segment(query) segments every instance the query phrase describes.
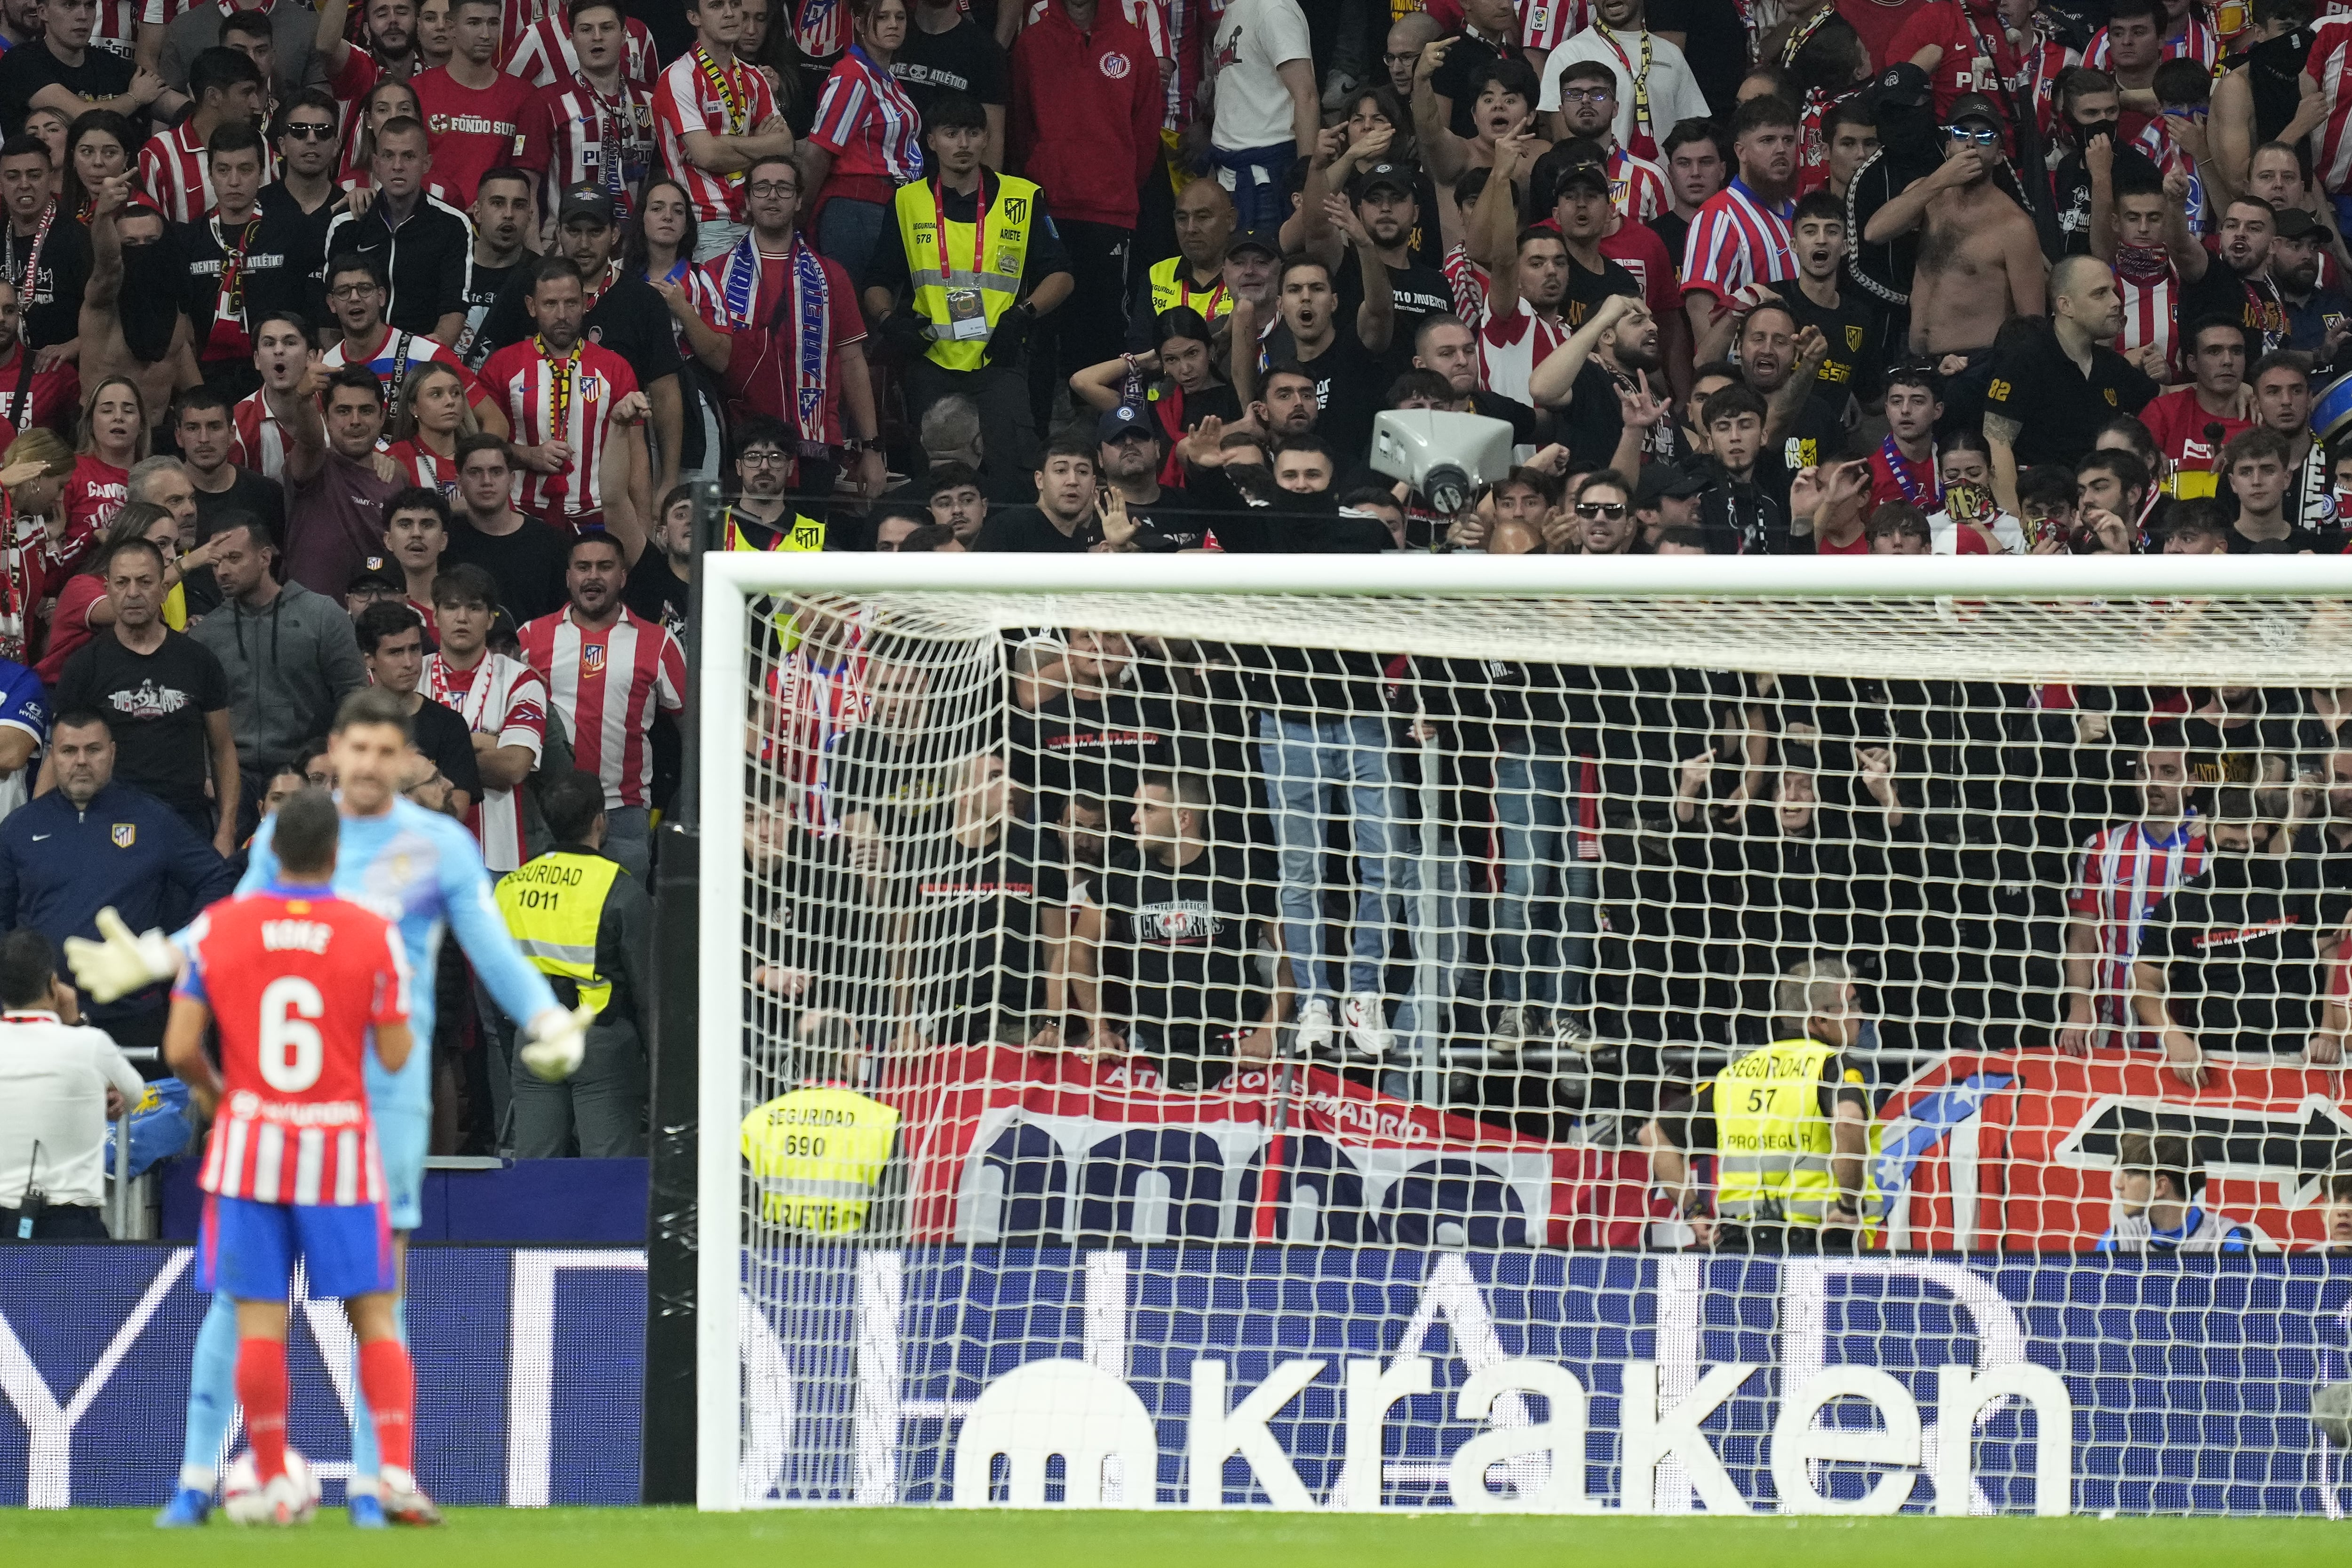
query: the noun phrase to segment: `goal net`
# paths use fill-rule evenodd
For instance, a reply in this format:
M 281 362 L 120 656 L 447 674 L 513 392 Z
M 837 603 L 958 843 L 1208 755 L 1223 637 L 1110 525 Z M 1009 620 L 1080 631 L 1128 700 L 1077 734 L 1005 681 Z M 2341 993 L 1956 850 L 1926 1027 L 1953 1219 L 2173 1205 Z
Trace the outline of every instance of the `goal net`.
M 2078 561 L 709 556 L 701 637 L 699 1498 L 707 1508 L 813 1503 L 1580 1511 L 2338 1514 L 2351 1504 L 2352 1116 L 2343 1068 L 2352 857 L 2352 569 L 2317 558 Z

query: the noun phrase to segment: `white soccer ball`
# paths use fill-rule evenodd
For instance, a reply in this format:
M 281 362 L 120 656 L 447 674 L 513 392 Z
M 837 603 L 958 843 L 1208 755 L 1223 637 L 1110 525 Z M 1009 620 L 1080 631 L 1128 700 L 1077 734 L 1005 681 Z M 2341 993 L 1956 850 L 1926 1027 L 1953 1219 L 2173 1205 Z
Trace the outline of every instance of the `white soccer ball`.
M 260 1484 L 254 1455 L 249 1449 L 240 1454 L 230 1467 L 224 1489 L 223 1512 L 232 1523 L 246 1525 L 271 1522 L 276 1500 Z M 293 1522 L 307 1522 L 314 1514 L 321 1497 L 321 1485 L 318 1475 L 301 1453 L 289 1446 L 286 1453 L 286 1479 L 296 1504 L 293 1512 Z

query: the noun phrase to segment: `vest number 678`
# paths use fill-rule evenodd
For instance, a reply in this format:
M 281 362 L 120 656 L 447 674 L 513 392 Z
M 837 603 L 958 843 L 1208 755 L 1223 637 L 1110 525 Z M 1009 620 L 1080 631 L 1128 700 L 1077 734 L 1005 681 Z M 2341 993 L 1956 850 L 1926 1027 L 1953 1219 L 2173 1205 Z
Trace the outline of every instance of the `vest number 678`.
M 323 998 L 314 983 L 299 976 L 283 976 L 271 982 L 260 994 L 259 1067 L 265 1082 L 281 1093 L 298 1093 L 312 1088 L 322 1074 L 323 1039 L 315 1021 L 324 1015 Z

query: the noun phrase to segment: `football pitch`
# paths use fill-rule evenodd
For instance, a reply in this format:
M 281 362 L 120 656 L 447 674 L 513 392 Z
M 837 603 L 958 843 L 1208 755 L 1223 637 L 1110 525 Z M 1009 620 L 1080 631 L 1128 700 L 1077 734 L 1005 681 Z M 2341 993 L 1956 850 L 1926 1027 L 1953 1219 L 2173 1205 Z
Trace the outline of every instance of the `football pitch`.
M 1389 1516 L 843 1510 L 715 1515 L 665 1510 L 452 1510 L 447 1527 L 430 1534 L 352 1532 L 335 1510 L 304 1530 L 240 1530 L 217 1520 L 204 1531 L 159 1534 L 143 1510 L 0 1514 L 0 1560 L 52 1568 L 121 1568 L 125 1563 L 201 1565 L 431 1564 L 433 1568 L 529 1568 L 536 1562 L 574 1568 L 699 1568 L 717 1563 L 895 1568 L 1131 1568 L 1147 1563 L 1234 1568 L 1423 1568 L 1456 1563 L 1588 1563 L 1619 1568 L 2207 1568 L 2217 1563 L 2342 1565 L 2347 1556 L 2346 1527 L 2321 1521 L 2222 1519 L 1740 1520 L 1396 1515 Z

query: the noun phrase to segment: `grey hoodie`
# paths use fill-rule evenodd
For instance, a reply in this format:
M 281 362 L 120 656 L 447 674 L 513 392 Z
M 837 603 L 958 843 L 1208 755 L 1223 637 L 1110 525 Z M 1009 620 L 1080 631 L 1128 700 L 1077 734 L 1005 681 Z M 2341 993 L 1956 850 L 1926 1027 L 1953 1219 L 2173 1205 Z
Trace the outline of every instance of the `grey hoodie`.
M 323 737 L 342 698 L 369 682 L 348 614 L 336 603 L 289 580 L 269 605 L 253 612 L 231 599 L 188 627 L 189 635 L 216 656 L 228 677 L 235 737 L 241 771 L 263 777 L 291 758 L 306 742 Z

